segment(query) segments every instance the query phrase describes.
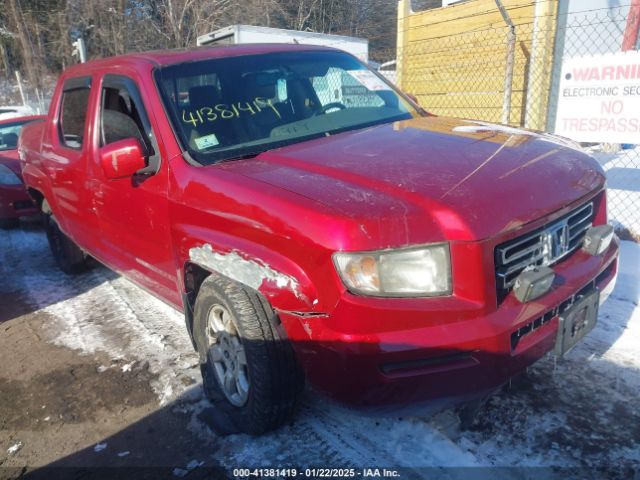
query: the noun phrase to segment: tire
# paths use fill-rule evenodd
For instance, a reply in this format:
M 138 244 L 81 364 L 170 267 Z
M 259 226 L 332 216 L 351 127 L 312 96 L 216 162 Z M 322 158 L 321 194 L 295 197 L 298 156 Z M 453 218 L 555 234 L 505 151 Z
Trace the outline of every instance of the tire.
M 52 214 L 45 214 L 44 219 L 45 229 L 49 245 L 57 265 L 65 274 L 77 274 L 87 269 L 88 257 L 60 228 L 55 218 Z
M 17 218 L 8 218 L 6 219 L 0 219 L 0 228 L 3 229 L 13 229 L 18 227 L 19 225 L 19 219 Z
M 203 282 L 195 303 L 193 335 L 200 358 L 204 390 L 210 402 L 214 404 L 219 421 L 209 419 L 214 429 L 220 434 L 241 433 L 259 435 L 279 427 L 291 418 L 304 388 L 304 376 L 288 340 L 280 338 L 275 327 L 278 321 L 277 316 L 265 298 L 258 292 L 217 274 L 212 274 Z M 234 370 L 236 382 L 231 384 L 231 388 L 224 387 L 223 372 Z M 226 349 L 228 353 L 241 348 L 244 352 L 244 364 L 241 355 L 232 355 L 225 360 L 219 352 Z M 235 364 L 235 370 L 229 366 L 229 361 Z M 235 389 L 238 395 L 229 395 Z

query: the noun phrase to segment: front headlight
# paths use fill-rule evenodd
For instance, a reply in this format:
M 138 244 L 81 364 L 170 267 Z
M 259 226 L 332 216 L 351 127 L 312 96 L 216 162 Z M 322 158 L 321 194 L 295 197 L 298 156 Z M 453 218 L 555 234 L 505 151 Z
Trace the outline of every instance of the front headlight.
M 0 185 L 18 185 L 22 184 L 20 178 L 10 169 L 5 165 L 0 165 Z
M 334 264 L 342 280 L 350 291 L 364 295 L 396 297 L 440 296 L 451 295 L 451 270 L 449 248 L 448 244 L 434 244 L 426 246 L 405 249 L 352 253 L 338 252 L 333 255 Z

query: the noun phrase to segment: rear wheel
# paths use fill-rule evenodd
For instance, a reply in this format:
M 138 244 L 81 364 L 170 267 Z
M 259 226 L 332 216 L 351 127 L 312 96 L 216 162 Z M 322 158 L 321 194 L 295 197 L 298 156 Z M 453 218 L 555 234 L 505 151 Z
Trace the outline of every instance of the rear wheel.
M 17 218 L 7 218 L 5 219 L 0 219 L 0 228 L 5 229 L 10 229 L 17 228 L 19 225 L 19 219 Z
M 292 416 L 304 386 L 303 374 L 288 340 L 280 338 L 275 327 L 277 316 L 264 297 L 254 290 L 243 286 L 225 277 L 213 274 L 202 283 L 196 302 L 194 314 L 194 337 L 201 360 L 201 368 L 205 393 L 215 406 L 223 425 L 216 425 L 215 418 L 210 419 L 218 433 L 245 433 L 257 435 L 279 427 Z
M 57 265 L 62 271 L 68 274 L 73 274 L 81 272 L 87 268 L 88 260 L 87 256 L 60 228 L 55 218 L 51 212 L 43 208 L 45 229 L 49 245 Z

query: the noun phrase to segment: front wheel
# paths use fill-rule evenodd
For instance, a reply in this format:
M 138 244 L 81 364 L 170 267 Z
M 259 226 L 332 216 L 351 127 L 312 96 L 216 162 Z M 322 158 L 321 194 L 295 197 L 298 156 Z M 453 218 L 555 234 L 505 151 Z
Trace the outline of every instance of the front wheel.
M 275 327 L 277 316 L 266 300 L 259 292 L 243 286 L 225 277 L 213 274 L 203 282 L 196 301 L 194 313 L 194 337 L 201 360 L 201 368 L 205 393 L 227 422 L 223 433 L 234 433 L 239 432 L 258 435 L 279 427 L 291 417 L 303 390 L 304 378 L 289 341 L 279 337 Z

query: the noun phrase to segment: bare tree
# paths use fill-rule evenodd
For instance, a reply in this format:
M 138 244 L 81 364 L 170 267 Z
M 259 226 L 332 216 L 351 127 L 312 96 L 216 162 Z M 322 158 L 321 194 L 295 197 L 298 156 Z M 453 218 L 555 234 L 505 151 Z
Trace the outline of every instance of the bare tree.
M 41 88 L 48 75 L 54 76 L 67 66 L 77 61 L 71 54 L 71 42 L 80 36 L 86 40 L 89 59 L 145 50 L 195 46 L 197 36 L 231 24 L 246 24 L 365 37 L 370 40 L 370 54 L 373 59 L 389 60 L 395 46 L 396 32 L 396 2 L 389 0 L 5 0 L 0 13 L 0 72 L 4 72 L 4 82 L 13 81 L 14 71 L 19 68 L 32 88 Z
M 195 45 L 195 40 L 198 35 L 222 26 L 220 21 L 222 16 L 231 4 L 231 0 L 156 0 L 149 3 L 151 7 L 151 21 L 153 26 L 158 34 L 164 36 L 168 44 L 172 47 L 180 48 Z
M 12 19 L 16 34 L 16 37 L 19 42 L 23 52 L 22 58 L 22 62 L 28 79 L 33 85 L 37 85 L 39 77 L 35 65 L 35 54 L 36 54 L 29 30 L 27 20 L 24 15 L 19 0 L 8 0 L 8 9 Z

